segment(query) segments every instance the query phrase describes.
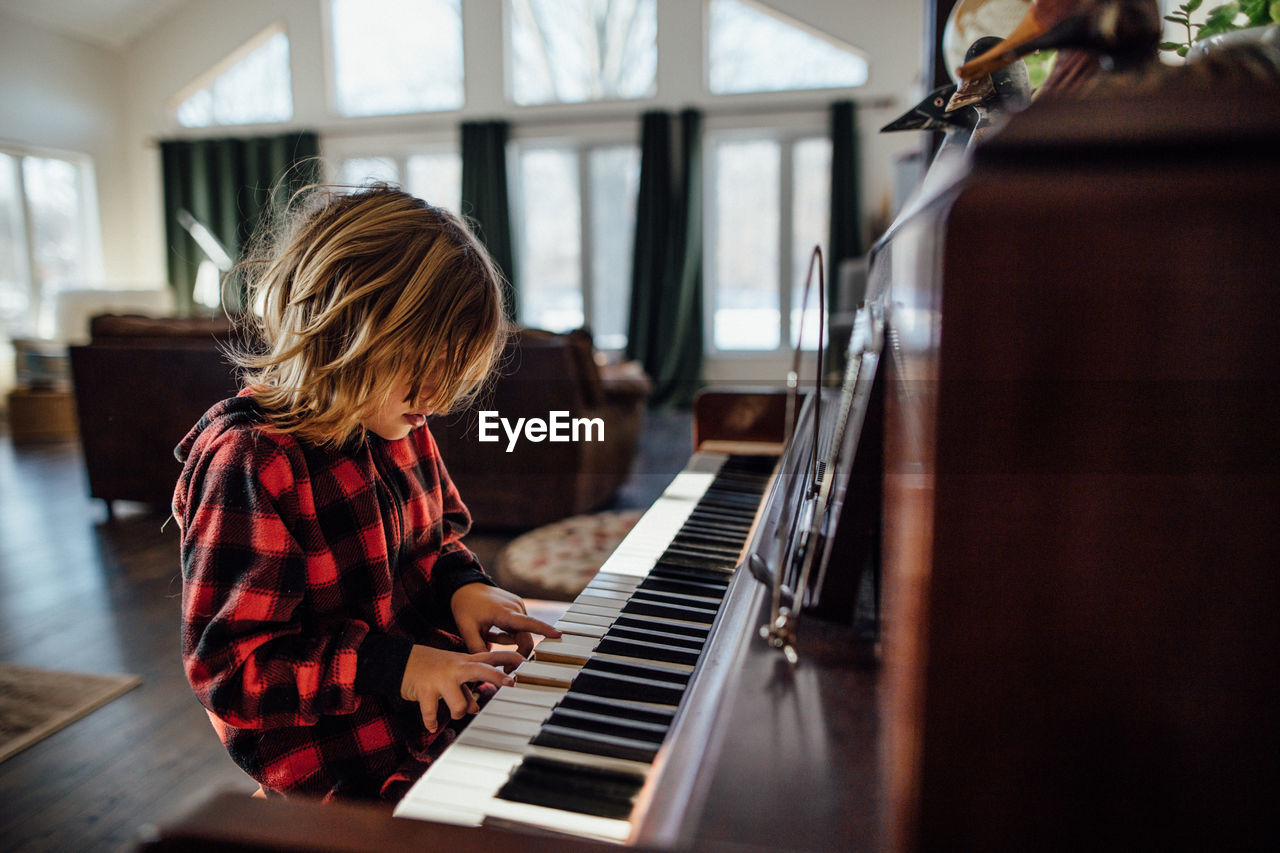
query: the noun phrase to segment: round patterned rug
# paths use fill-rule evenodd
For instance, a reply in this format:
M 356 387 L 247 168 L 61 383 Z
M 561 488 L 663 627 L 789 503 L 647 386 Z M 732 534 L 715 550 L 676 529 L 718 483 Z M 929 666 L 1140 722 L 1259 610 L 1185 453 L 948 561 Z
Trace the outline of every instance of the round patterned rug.
M 635 509 L 575 516 L 535 529 L 512 540 L 494 559 L 493 572 L 500 585 L 521 596 L 557 600 L 571 600 L 577 596 L 640 518 L 645 510 Z

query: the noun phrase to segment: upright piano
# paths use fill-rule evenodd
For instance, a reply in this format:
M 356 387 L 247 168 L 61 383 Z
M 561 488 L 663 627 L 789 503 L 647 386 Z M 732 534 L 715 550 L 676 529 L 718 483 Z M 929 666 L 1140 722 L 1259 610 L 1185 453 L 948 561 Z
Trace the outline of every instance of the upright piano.
M 1273 89 L 1209 92 L 1173 88 L 1139 97 L 1036 103 L 960 163 L 944 164 L 873 249 L 869 286 L 841 387 L 811 392 L 797 416 L 784 394 L 709 395 L 701 402 L 696 455 L 564 616 L 565 639 L 544 643 L 402 802 L 395 817 L 378 808 L 253 800 L 226 794 L 150 831 L 145 849 L 447 850 L 591 850 L 626 845 L 697 850 L 1268 848 L 1276 833 L 1280 624 L 1280 465 L 1280 364 L 1275 237 L 1280 231 L 1280 100 Z M 759 630 L 775 617 L 773 581 L 780 577 L 804 609 L 794 634 L 794 663 Z M 799 586 L 795 568 L 810 561 L 812 584 Z

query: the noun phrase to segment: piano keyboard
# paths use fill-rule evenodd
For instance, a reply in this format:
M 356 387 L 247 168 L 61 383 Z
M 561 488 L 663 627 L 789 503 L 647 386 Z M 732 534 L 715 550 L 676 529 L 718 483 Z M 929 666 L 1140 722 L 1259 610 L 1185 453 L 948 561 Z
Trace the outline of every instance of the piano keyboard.
M 763 499 L 775 457 L 698 453 L 637 523 L 556 625 L 563 638 L 539 642 L 532 658 L 516 669 L 516 685 L 500 689 L 398 804 L 395 815 L 469 826 L 496 821 L 520 823 L 567 834 L 620 842 L 631 836 L 638 800 L 691 681 Z

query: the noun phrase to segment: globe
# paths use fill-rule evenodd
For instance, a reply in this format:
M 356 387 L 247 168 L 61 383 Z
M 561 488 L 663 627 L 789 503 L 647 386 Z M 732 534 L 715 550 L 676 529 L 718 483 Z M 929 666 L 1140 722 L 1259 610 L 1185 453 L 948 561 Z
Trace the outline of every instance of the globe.
M 1006 37 L 1033 4 L 1030 0 L 961 0 L 953 8 L 943 32 L 943 53 L 949 76 L 957 83 L 956 70 L 963 62 L 968 47 L 977 39 L 986 36 Z

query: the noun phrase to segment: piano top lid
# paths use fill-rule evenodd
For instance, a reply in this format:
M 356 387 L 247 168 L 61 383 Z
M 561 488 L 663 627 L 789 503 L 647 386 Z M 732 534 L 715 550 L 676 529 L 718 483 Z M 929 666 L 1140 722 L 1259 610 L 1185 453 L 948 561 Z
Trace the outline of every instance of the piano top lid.
M 1171 75 L 1155 90 L 1137 93 L 1108 93 L 1079 98 L 1060 96 L 1037 99 L 1029 108 L 1011 117 L 1003 128 L 971 151 L 974 167 L 997 166 L 1006 163 L 1046 159 L 1090 150 L 1148 158 L 1176 154 L 1222 157 L 1220 146 L 1229 143 L 1232 157 L 1256 154 L 1273 158 L 1280 139 L 1280 86 L 1254 81 L 1213 88 L 1192 75 Z

